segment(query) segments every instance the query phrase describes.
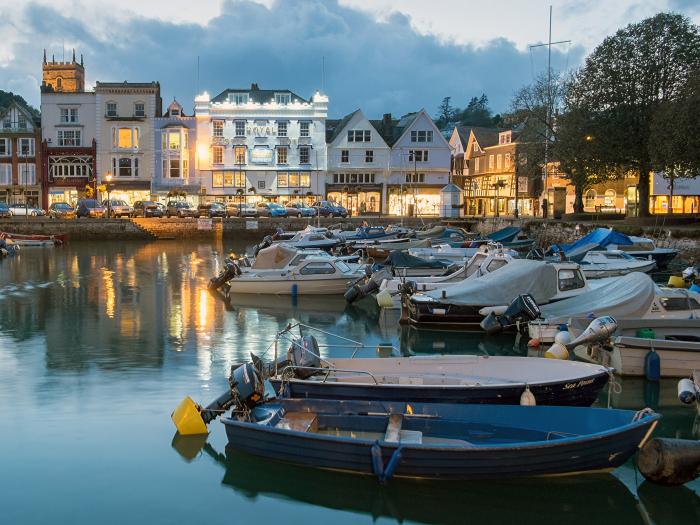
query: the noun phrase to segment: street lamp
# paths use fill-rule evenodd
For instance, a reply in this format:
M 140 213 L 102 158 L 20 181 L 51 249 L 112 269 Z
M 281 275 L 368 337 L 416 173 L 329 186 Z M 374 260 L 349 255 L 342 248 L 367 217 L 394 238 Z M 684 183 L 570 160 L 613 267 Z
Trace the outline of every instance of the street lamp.
M 108 203 L 107 218 L 111 218 L 111 198 L 110 194 L 111 192 L 109 184 L 111 182 L 112 178 L 112 173 L 108 171 L 105 175 L 105 177 L 107 192 L 108 200 L 107 198 Z

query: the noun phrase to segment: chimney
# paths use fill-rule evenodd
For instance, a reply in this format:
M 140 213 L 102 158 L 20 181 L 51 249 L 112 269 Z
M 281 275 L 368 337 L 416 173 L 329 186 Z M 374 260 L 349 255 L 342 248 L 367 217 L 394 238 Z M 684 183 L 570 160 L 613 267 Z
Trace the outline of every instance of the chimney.
M 391 113 L 385 113 L 382 120 L 383 124 L 390 124 L 392 119 L 392 117 Z

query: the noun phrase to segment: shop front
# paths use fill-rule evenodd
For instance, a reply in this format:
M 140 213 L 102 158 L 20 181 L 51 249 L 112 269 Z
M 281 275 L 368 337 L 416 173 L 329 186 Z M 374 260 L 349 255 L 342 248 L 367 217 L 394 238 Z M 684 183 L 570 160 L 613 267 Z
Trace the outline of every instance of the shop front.
M 382 212 L 382 195 L 383 185 L 357 185 L 357 186 L 333 184 L 326 185 L 326 199 L 332 201 L 336 202 L 347 209 L 350 214 L 354 216 L 363 215 L 380 215 Z
M 697 214 L 700 210 L 700 178 L 691 179 L 685 178 L 676 178 L 672 180 L 664 177 L 662 173 L 654 173 L 652 177 L 650 211 L 654 214 L 664 214 L 668 213 L 679 214 Z
M 387 197 L 388 211 L 390 215 L 403 216 L 439 216 L 441 202 L 440 191 L 443 186 L 433 185 L 429 186 L 395 185 L 387 186 Z
M 121 200 L 132 206 L 136 201 L 144 201 L 157 200 L 157 196 L 152 194 L 150 181 L 112 181 L 111 183 L 102 183 L 106 188 L 104 192 L 100 195 L 100 201 L 109 198 L 115 200 Z

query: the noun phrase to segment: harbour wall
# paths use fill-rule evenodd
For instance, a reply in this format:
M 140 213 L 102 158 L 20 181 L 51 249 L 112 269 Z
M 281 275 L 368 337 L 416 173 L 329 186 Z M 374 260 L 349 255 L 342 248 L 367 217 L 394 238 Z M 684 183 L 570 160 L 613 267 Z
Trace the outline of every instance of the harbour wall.
M 300 230 L 310 224 L 347 229 L 354 229 L 365 221 L 373 225 L 384 226 L 401 223 L 405 226 L 415 228 L 427 226 L 440 222 L 465 228 L 470 231 L 486 234 L 504 227 L 513 225 L 520 226 L 528 236 L 536 240 L 537 245 L 545 247 L 553 243 L 571 242 L 597 227 L 612 227 L 630 235 L 652 236 L 660 247 L 671 247 L 679 250 L 684 259 L 700 261 L 700 227 L 693 222 L 688 223 L 660 224 L 658 219 L 613 221 L 581 221 L 499 218 L 473 218 L 442 222 L 432 218 L 407 218 L 401 219 L 394 217 L 337 219 L 323 218 L 319 220 L 288 218 L 275 219 L 261 218 L 254 220 L 233 218 L 224 220 L 219 219 L 203 220 L 188 218 L 85 219 L 59 220 L 42 217 L 36 218 L 13 217 L 9 219 L 0 219 L 0 231 L 28 234 L 66 234 L 71 241 L 94 240 L 111 240 L 232 239 L 255 242 L 281 228 L 286 231 Z

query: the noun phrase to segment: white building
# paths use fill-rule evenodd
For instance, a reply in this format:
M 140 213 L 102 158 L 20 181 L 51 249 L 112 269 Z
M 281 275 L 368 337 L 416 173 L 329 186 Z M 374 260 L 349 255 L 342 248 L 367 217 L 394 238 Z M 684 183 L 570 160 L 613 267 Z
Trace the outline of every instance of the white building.
M 111 197 L 132 203 L 139 200 L 151 200 L 151 183 L 155 173 L 155 149 L 154 140 L 155 134 L 154 119 L 162 115 L 162 103 L 160 95 L 160 86 L 158 82 L 141 83 L 125 82 L 118 83 L 104 82 L 97 82 L 95 89 L 96 107 L 97 165 L 97 177 L 100 184 L 105 184 L 107 174 L 113 175 L 109 186 Z
M 197 166 L 204 192 L 209 200 L 227 200 L 239 198 L 254 202 L 262 198 L 283 203 L 303 199 L 307 202 L 324 193 L 326 167 L 325 128 L 329 98 L 317 92 L 308 101 L 288 90 L 263 90 L 253 83 L 250 89 L 227 89 L 212 99 L 205 93 L 195 98 L 195 114 L 197 125 Z
M 383 121 L 369 121 L 359 108 L 339 121 L 327 121 L 328 174 L 326 180 L 326 198 L 339 203 L 349 210 L 351 215 L 387 213 L 384 207 L 386 185 L 388 176 L 391 150 L 381 134 Z
M 449 183 L 451 156 L 450 146 L 425 110 L 403 116 L 393 127 L 391 147 L 390 172 L 387 183 L 387 210 L 390 215 L 440 215 L 440 190 Z

